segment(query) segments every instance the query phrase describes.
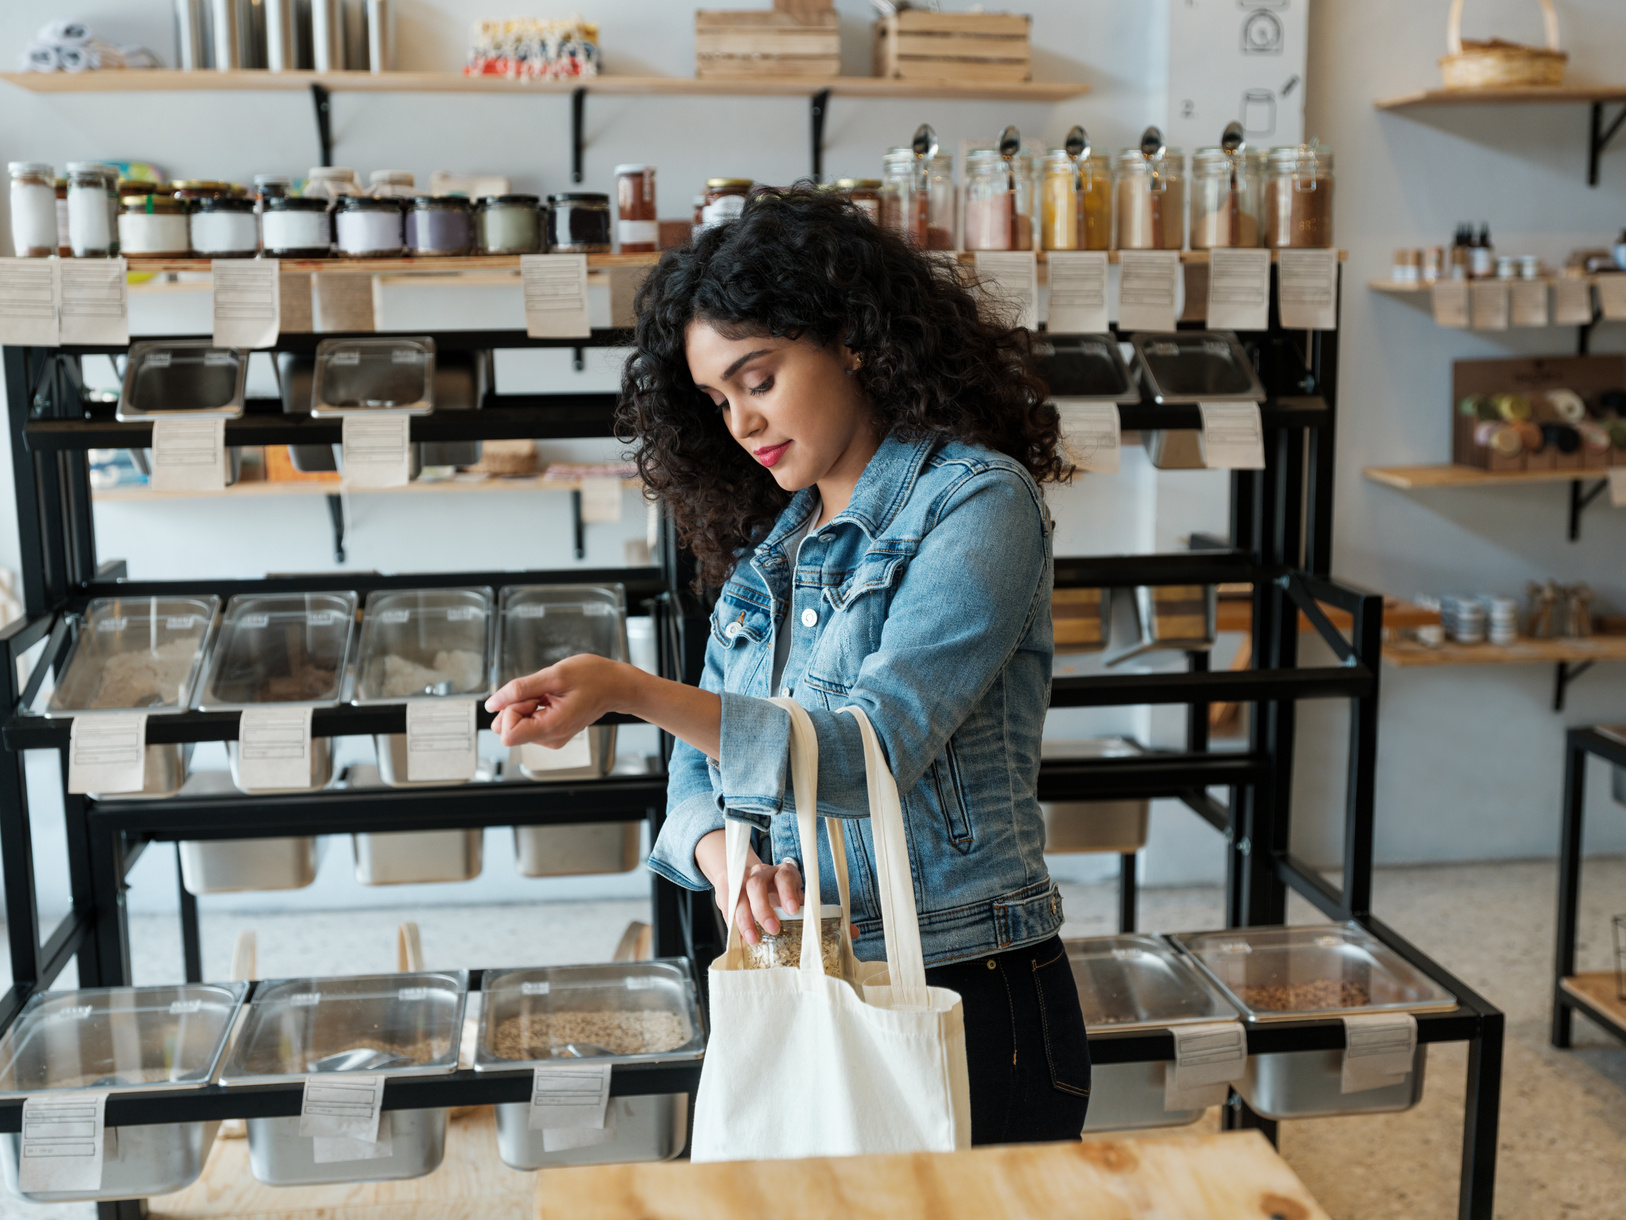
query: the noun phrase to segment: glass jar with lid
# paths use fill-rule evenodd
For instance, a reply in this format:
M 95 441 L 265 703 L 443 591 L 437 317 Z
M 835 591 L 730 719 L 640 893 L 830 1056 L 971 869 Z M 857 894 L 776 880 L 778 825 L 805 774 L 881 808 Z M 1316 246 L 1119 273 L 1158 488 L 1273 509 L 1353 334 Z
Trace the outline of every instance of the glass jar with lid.
M 1029 250 L 1034 249 L 1035 217 L 1035 158 L 1025 150 L 1018 152 L 1009 162 L 994 148 L 971 149 L 967 155 L 965 190 L 965 249 L 972 251 Z
M 880 206 L 882 181 L 877 179 L 839 178 L 833 185 L 835 190 L 877 224 L 880 220 Z
M 1166 148 L 1149 157 L 1139 147 L 1121 150 L 1114 162 L 1115 246 L 1119 249 L 1181 249 L 1184 243 L 1184 158 L 1178 149 Z
M 127 194 L 122 197 L 122 209 L 118 223 L 120 250 L 127 257 L 185 257 L 190 251 L 189 203 L 167 194 Z
M 1218 146 L 1199 148 L 1192 158 L 1190 189 L 1190 246 L 1193 250 L 1232 247 L 1258 247 L 1262 242 L 1262 226 L 1260 222 L 1262 160 L 1258 152 L 1242 149 L 1232 152 Z
M 657 250 L 659 243 L 659 222 L 656 204 L 655 167 L 647 164 L 630 163 L 616 166 L 618 222 L 618 241 L 622 253 L 651 253 Z
M 348 167 L 321 166 L 309 168 L 303 193 L 304 197 L 332 199 L 364 193 L 355 169 Z
M 254 199 L 228 194 L 221 196 L 205 196 L 191 202 L 191 247 L 196 256 L 212 258 L 253 257 L 259 252 L 259 227 Z
M 469 254 L 474 244 L 473 212 L 468 199 L 456 196 L 435 196 L 419 195 L 412 200 L 405 216 L 405 242 L 408 252 L 415 256 L 448 256 Z
M 377 197 L 391 197 L 410 201 L 417 194 L 414 175 L 410 171 L 392 170 L 375 170 L 370 173 L 368 194 Z
M 293 259 L 327 258 L 332 244 L 332 220 L 326 199 L 283 195 L 267 197 L 263 202 L 263 212 L 260 219 L 263 251 L 267 257 Z
M 537 196 L 526 194 L 506 194 L 482 197 L 475 206 L 475 229 L 479 252 L 483 254 L 514 254 L 535 253 L 543 251 L 542 206 Z
M 68 164 L 68 184 L 67 197 L 72 253 L 74 257 L 109 257 L 118 253 L 114 215 L 117 204 L 114 194 L 118 173 L 110 166 L 95 162 L 73 162 Z
M 1042 195 L 1042 245 L 1045 250 L 1108 250 L 1112 240 L 1112 205 L 1110 173 L 1102 157 L 1087 155 L 1075 162 L 1065 149 L 1057 149 L 1048 153 L 1043 162 Z
M 253 197 L 263 205 L 264 200 L 271 197 L 289 195 L 292 190 L 292 180 L 288 176 L 272 174 L 256 174 L 253 179 Z
M 340 256 L 358 258 L 401 256 L 404 244 L 404 211 L 401 200 L 395 197 L 347 196 L 337 200 L 335 211 L 335 241 Z
M 29 162 L 12 162 L 8 164 L 13 253 L 16 257 L 37 258 L 49 257 L 57 252 L 58 242 L 56 200 L 53 168 L 50 164 Z
M 909 237 L 919 246 L 926 249 L 953 250 L 955 243 L 955 216 L 956 200 L 952 156 L 946 153 L 937 154 L 924 164 L 919 162 L 911 148 L 899 147 L 891 150 L 884 156 L 880 215 L 882 224 Z
M 548 249 L 560 253 L 608 253 L 611 248 L 609 206 L 609 195 L 598 193 L 574 192 L 549 195 L 548 230 Z
M 711 178 L 707 180 L 698 231 L 738 219 L 742 213 L 745 203 L 754 184 L 754 180 L 741 178 Z
M 1332 151 L 1313 140 L 1309 144 L 1274 148 L 1268 153 L 1264 179 L 1264 240 L 1269 248 L 1327 248 L 1333 246 L 1332 213 L 1334 180 Z

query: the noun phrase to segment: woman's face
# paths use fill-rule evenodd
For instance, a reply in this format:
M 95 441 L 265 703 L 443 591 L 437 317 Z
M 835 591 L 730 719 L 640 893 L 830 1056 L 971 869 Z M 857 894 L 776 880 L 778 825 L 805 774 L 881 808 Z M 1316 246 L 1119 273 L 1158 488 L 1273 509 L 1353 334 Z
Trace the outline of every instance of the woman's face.
M 727 338 L 702 320 L 691 323 L 686 336 L 687 361 L 695 384 L 716 403 L 728 432 L 788 491 L 797 491 L 830 478 L 856 480 L 877 447 L 872 411 L 851 371 L 858 367 L 855 354 L 835 341 L 822 347 L 811 341 L 761 337 Z

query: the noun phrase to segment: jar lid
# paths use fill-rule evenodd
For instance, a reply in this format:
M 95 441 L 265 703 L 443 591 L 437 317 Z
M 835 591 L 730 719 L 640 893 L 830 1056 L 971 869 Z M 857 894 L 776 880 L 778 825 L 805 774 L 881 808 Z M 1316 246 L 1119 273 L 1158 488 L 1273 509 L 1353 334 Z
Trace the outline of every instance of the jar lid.
M 220 180 L 213 180 L 175 179 L 171 185 L 177 190 L 215 190 L 225 193 L 231 191 L 231 183 Z
M 124 211 L 140 213 L 187 213 L 190 209 L 188 201 L 180 199 L 168 194 L 149 193 L 147 194 L 125 194 L 121 196 L 121 203 Z
M 1193 167 L 1222 167 L 1230 164 L 1233 154 L 1218 146 L 1199 147 L 1193 155 Z M 1239 154 L 1244 166 L 1258 166 L 1263 158 L 1258 150 L 1244 148 Z
M 410 205 L 416 209 L 447 210 L 469 210 L 471 203 L 465 196 L 416 195 L 410 199 Z
M 538 196 L 530 194 L 504 194 L 484 196 L 477 201 L 476 206 L 481 208 L 493 206 L 521 206 L 536 207 L 541 202 Z
M 403 201 L 395 197 L 385 196 L 352 196 L 347 195 L 339 198 L 336 202 L 336 210 L 342 212 L 382 212 L 391 211 L 399 213 L 403 210 Z
M 609 199 L 608 195 L 599 193 L 555 193 L 548 197 L 550 204 L 583 204 L 591 206 L 601 206 L 608 207 Z
M 883 157 L 883 164 L 893 166 L 914 163 L 917 159 L 911 147 L 893 147 Z M 951 169 L 953 160 L 952 153 L 940 152 L 930 159 L 930 164 L 934 167 L 942 167 Z
M 49 163 L 27 162 L 8 162 L 8 173 L 12 175 L 39 175 L 47 177 L 54 177 L 54 167 Z
M 400 185 L 411 186 L 415 184 L 415 176 L 411 171 L 391 170 L 373 170 L 369 176 L 369 183 L 374 186 L 381 185 Z
M 359 183 L 356 172 L 352 167 L 324 167 L 313 167 L 308 171 L 307 179 L 314 181 L 346 181 Z
M 1329 169 L 1333 166 L 1333 153 L 1330 148 L 1313 139 L 1310 143 L 1296 146 L 1280 146 L 1271 149 L 1268 154 L 1268 161 L 1272 168 L 1289 169 L 1322 165 Z
M 69 176 L 92 174 L 117 177 L 117 172 L 115 168 L 104 163 L 89 161 L 76 161 L 66 163 L 66 172 Z
M 224 196 L 206 196 L 193 201 L 197 212 L 253 213 L 255 209 L 255 201 L 249 198 L 232 195 Z
M 741 178 L 729 178 L 720 177 L 716 178 L 707 178 L 706 183 L 707 190 L 718 189 L 748 189 L 755 185 L 754 180 Z
M 274 185 L 291 186 L 293 180 L 288 176 L 272 174 L 256 174 L 253 178 L 254 186 L 269 186 Z
M 844 190 L 861 189 L 878 190 L 884 185 L 880 179 L 856 178 L 839 178 L 833 184 L 836 189 Z
M 652 171 L 655 167 L 651 165 L 639 163 L 628 163 L 615 166 L 613 173 L 617 176 L 643 174 Z
M 324 198 L 301 196 L 283 195 L 268 197 L 264 202 L 264 211 L 318 212 L 327 213 L 329 201 Z

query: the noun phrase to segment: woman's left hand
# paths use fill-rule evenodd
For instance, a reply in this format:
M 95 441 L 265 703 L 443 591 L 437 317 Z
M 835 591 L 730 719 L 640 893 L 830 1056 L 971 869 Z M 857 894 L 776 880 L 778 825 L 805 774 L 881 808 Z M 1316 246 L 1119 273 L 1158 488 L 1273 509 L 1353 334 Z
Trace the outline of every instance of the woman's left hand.
M 618 704 L 617 691 L 627 665 L 596 656 L 586 654 L 573 656 L 545 669 L 507 683 L 486 701 L 486 709 L 497 714 L 491 728 L 506 746 L 532 743 L 555 749 L 560 748 Z

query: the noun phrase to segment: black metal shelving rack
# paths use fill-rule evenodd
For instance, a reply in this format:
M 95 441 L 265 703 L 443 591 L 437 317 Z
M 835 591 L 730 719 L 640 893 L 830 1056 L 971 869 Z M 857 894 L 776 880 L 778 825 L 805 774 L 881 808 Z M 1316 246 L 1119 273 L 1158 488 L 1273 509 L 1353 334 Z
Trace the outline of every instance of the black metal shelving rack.
M 1372 915 L 1371 892 L 1382 598 L 1334 583 L 1329 577 L 1338 348 L 1336 332 L 1287 333 L 1273 311 L 1270 330 L 1245 337 L 1270 397 L 1263 407 L 1267 468 L 1232 474 L 1230 540 L 1175 554 L 1057 560 L 1057 588 L 1246 582 L 1252 585 L 1253 670 L 1210 673 L 1205 652 L 1188 654 L 1188 671 L 1062 678 L 1053 683 L 1052 706 L 1176 704 L 1189 708 L 1186 749 L 1125 759 L 1045 763 L 1040 774 L 1041 800 L 1175 797 L 1225 836 L 1228 925 L 1284 923 L 1289 888 L 1334 920 L 1355 920 L 1459 998 L 1454 1011 L 1418 1015 L 1419 1041 L 1469 1043 L 1459 1217 L 1491 1219 L 1503 1032 L 1503 1014 Z M 150 843 L 171 840 L 649 818 L 655 831 L 662 815 L 664 775 L 575 784 L 225 797 L 180 801 L 101 801 L 65 797 L 73 911 L 54 929 L 41 929 L 35 893 L 23 748 L 56 748 L 65 753 L 67 727 L 17 713 L 66 649 L 71 615 L 95 595 L 275 589 L 277 581 L 128 582 L 119 565 L 97 566 L 85 450 L 141 446 L 149 428 L 120 422 L 83 394 L 77 361 L 101 348 L 5 349 L 5 371 L 22 553 L 25 618 L 4 631 L 7 718 L 0 740 L 0 829 L 14 985 L 0 1002 L 0 1028 L 76 954 L 84 985 L 114 985 L 130 978 L 121 892 L 129 866 Z M 1351 708 L 1342 884 L 1336 886 L 1292 853 L 1289 830 L 1296 703 L 1311 698 L 1346 699 Z M 281 583 L 300 590 L 606 579 L 627 582 L 630 599 L 656 597 L 664 673 L 694 679 L 709 631 L 704 608 L 688 595 L 673 545 L 662 569 L 382 577 L 331 575 Z M 491 395 L 481 411 L 413 419 L 413 440 L 607 435 L 613 395 Z M 224 1090 L 213 1085 L 197 1093 L 110 1098 L 107 1121 L 119 1125 L 297 1113 L 298 1086 Z M 694 896 L 654 881 L 656 953 L 705 963 L 716 947 L 717 922 L 707 895 Z M 458 1073 L 441 1079 L 389 1082 L 385 1109 L 515 1100 L 525 1095 L 527 1077 Z M 280 415 L 280 403 L 250 401 L 246 415 L 226 425 L 227 445 L 337 442 L 337 423 Z M 1250 1054 L 1342 1047 L 1341 1022 L 1305 1020 L 1249 1029 Z M 1091 1053 L 1097 1063 L 1172 1060 L 1172 1035 L 1092 1033 Z M 402 708 L 336 708 L 313 716 L 315 735 L 400 732 Z M 221 740 L 236 734 L 236 717 L 188 713 L 149 721 L 149 742 Z M 435 336 L 442 347 L 604 346 L 626 341 L 617 331 L 598 331 L 587 341 L 530 340 L 521 332 L 448 332 Z M 692 1092 L 696 1068 L 616 1070 L 612 1093 Z M 1210 750 L 1207 711 L 1217 701 L 1252 705 L 1246 749 Z M 1142 402 L 1120 409 L 1124 429 L 1199 428 L 1199 409 Z M 1297 663 L 1300 612 L 1338 655 L 1337 665 L 1308 668 Z M 1121 924 L 1134 926 L 1134 860 L 1124 858 Z M 1232 1096 L 1225 1125 L 1276 1129 Z M 188 973 L 197 971 L 195 909 L 182 894 Z M 16 659 L 45 640 L 29 689 L 18 689 Z M 21 1102 L 0 1102 L 0 1133 L 20 1129 Z M 1327 621 L 1322 605 L 1349 612 L 1354 626 L 1347 640 Z M 139 1204 L 102 1204 L 102 1217 L 139 1216 Z M 278 349 L 303 351 L 317 336 L 285 335 Z

